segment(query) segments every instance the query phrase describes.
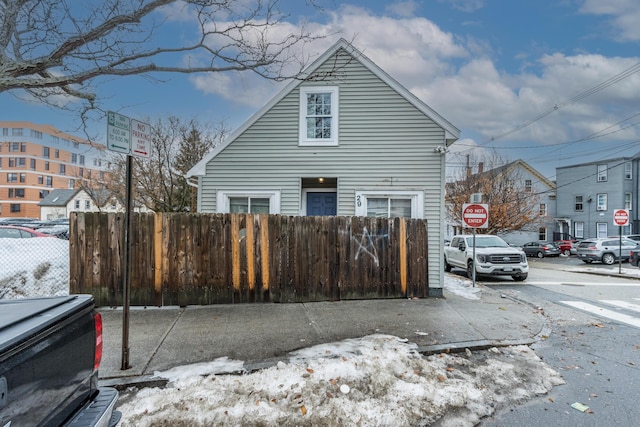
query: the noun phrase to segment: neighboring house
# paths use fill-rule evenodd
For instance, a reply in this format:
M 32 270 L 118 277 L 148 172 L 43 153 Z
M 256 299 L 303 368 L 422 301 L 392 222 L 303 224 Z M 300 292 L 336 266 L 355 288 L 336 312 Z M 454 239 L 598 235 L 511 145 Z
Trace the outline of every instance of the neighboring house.
M 68 218 L 71 212 L 94 212 L 99 210 L 86 192 L 80 189 L 70 190 L 60 190 L 52 190 L 43 200 L 39 202 L 40 210 L 40 218 L 43 220 L 50 220 L 60 218 Z
M 68 218 L 71 212 L 124 212 L 124 207 L 113 198 L 109 199 L 100 209 L 95 202 L 84 189 L 76 189 L 74 190 L 54 190 L 47 195 L 39 204 L 40 208 L 40 218 L 43 220 L 48 220 L 60 218 Z
M 545 177 L 523 160 L 517 160 L 502 167 L 506 170 L 515 174 L 523 181 L 525 192 L 529 192 L 533 195 L 538 198 L 536 209 L 538 213 L 538 217 L 539 221 L 527 230 L 521 230 L 505 234 L 503 237 L 506 241 L 512 244 L 519 245 L 533 241 L 551 241 L 556 240 L 556 234 L 560 228 L 556 217 L 556 184 Z
M 500 235 L 509 243 L 519 245 L 532 241 L 554 241 L 559 226 L 556 217 L 556 185 L 523 160 L 520 159 L 486 171 L 481 168 L 475 175 L 471 176 L 471 180 L 489 177 L 489 181 L 500 180 L 503 174 L 507 174 L 509 180 L 517 182 L 524 191 L 537 199 L 535 207 L 537 220 L 526 228 Z M 455 234 L 460 234 L 462 225 L 447 223 L 446 236 L 449 240 Z M 489 201 L 481 200 L 477 202 L 489 203 L 489 223 L 491 220 L 491 206 Z
M 239 128 L 225 141 L 190 170 L 188 176 L 198 176 L 198 212 L 243 212 L 291 215 L 326 215 L 424 218 L 428 220 L 429 244 L 429 279 L 430 295 L 442 296 L 443 260 L 442 248 L 445 158 L 446 147 L 459 138 L 459 130 L 411 93 L 350 44 L 341 39 L 306 70 L 304 79 L 293 81 Z
M 619 227 L 613 223 L 613 211 L 620 209 L 628 209 L 630 216 L 630 224 L 622 229 L 623 234 L 637 233 L 640 229 L 638 213 L 638 188 L 639 182 L 638 171 L 640 154 L 630 157 L 621 157 L 574 165 L 556 168 L 556 178 L 558 193 L 557 214 L 561 223 L 563 232 L 577 239 L 585 238 L 604 237 L 619 234 Z

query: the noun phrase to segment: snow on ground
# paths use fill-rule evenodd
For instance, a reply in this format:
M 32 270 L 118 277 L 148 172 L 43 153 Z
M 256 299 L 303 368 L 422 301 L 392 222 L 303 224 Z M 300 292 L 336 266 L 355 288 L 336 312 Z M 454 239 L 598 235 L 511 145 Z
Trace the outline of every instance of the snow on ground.
M 229 375 L 223 373 L 241 370 L 242 362 L 220 359 L 209 364 L 190 365 L 156 373 L 158 377 L 169 379 L 168 385 L 163 388 L 130 389 L 122 393 L 118 408 L 123 413 L 122 426 L 198 426 L 221 425 L 264 426 L 402 426 L 429 425 L 437 421 L 440 426 L 472 426 L 501 407 L 521 402 L 549 391 L 553 386 L 564 383 L 560 375 L 541 361 L 528 346 L 517 346 L 459 355 L 439 354 L 426 357 L 419 354 L 415 345 L 390 335 L 371 335 L 361 338 L 315 346 L 295 352 L 291 363 L 280 362 L 277 366 L 251 373 Z
M 13 238 L 0 238 L 0 259 L 2 263 L 0 270 L 0 299 L 7 299 L 31 297 L 69 295 L 69 241 L 61 239 L 40 237 L 19 239 Z

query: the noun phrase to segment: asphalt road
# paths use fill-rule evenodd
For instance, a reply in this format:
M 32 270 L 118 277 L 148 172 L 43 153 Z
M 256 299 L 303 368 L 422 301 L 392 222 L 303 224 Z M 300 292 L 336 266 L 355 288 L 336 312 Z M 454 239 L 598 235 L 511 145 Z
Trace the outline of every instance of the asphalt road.
M 637 401 L 637 386 L 640 382 L 640 279 L 561 271 L 557 266 L 584 265 L 580 260 L 569 258 L 532 260 L 530 278 L 523 285 L 502 280 L 483 282 L 483 285 L 501 290 L 506 295 L 526 302 L 544 311 L 549 323 L 550 332 L 548 337 L 531 346 L 547 364 L 562 373 L 567 385 L 557 386 L 548 394 L 502 411 L 481 422 L 482 426 L 601 426 L 636 426 L 640 417 L 640 406 Z M 580 403 L 590 408 L 585 412 L 579 411 L 570 405 Z M 635 268 L 625 263 L 624 268 Z

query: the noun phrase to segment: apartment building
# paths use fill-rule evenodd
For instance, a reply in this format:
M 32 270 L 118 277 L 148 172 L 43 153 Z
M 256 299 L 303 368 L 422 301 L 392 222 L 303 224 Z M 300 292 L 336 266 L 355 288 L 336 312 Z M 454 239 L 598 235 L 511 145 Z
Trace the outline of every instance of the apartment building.
M 558 220 L 564 232 L 573 236 L 578 239 L 610 236 L 617 235 L 620 231 L 619 226 L 614 225 L 613 212 L 619 209 L 628 209 L 630 216 L 630 222 L 628 226 L 623 227 L 622 234 L 638 233 L 640 229 L 640 222 L 638 204 L 638 188 L 639 180 L 638 171 L 640 153 L 634 156 L 614 158 L 563 167 L 556 168 L 557 196 L 557 210 Z
M 55 189 L 72 189 L 79 188 L 81 182 L 89 182 L 93 180 L 103 180 L 107 164 L 104 158 L 105 146 L 60 131 L 52 126 L 20 121 L 0 121 L 0 217 L 41 217 L 39 202 Z

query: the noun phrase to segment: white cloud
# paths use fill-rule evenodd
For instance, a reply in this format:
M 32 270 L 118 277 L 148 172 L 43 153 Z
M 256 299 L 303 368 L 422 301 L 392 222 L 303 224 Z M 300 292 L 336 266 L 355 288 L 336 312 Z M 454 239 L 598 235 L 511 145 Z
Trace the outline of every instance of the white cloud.
M 490 41 L 444 31 L 435 23 L 424 17 L 406 17 L 413 12 L 414 2 L 396 2 L 387 9 L 387 13 L 395 13 L 396 17 L 375 14 L 368 9 L 346 5 L 330 13 L 328 22 L 308 22 L 306 28 L 316 34 L 333 34 L 325 39 L 312 42 L 304 47 L 304 53 L 318 56 L 340 37 L 349 40 L 368 57 L 417 96 L 463 131 L 464 136 L 492 146 L 496 136 L 500 142 L 525 141 L 542 146 L 566 142 L 586 137 L 618 122 L 636 112 L 635 102 L 640 96 L 640 73 L 633 74 L 574 103 L 568 101 L 606 81 L 638 62 L 639 58 L 608 57 L 591 53 L 569 55 L 552 51 L 538 58 L 527 56 L 522 72 L 508 72 L 497 67 L 494 56 L 501 46 L 492 46 Z M 250 105 L 256 109 L 262 106 L 279 88 L 250 73 L 240 75 L 200 76 L 192 80 L 204 91 L 218 94 L 235 103 Z M 587 0 L 581 9 L 582 13 L 621 13 L 627 10 L 630 3 L 618 2 L 606 8 Z M 637 126 L 611 135 L 607 141 L 640 137 Z M 284 24 L 272 30 L 279 37 L 296 31 L 295 24 Z M 474 7 L 482 7 L 482 2 L 477 2 Z
M 416 0 L 408 0 L 404 1 L 398 1 L 386 6 L 385 9 L 386 13 L 400 17 L 409 17 L 413 16 L 419 5 Z
M 585 0 L 579 11 L 584 14 L 603 15 L 607 15 L 611 17 L 609 23 L 611 31 L 615 38 L 621 41 L 636 41 L 640 40 L 640 26 L 637 25 L 640 20 L 640 9 L 636 0 L 611 0 L 607 1 L 597 0 Z

